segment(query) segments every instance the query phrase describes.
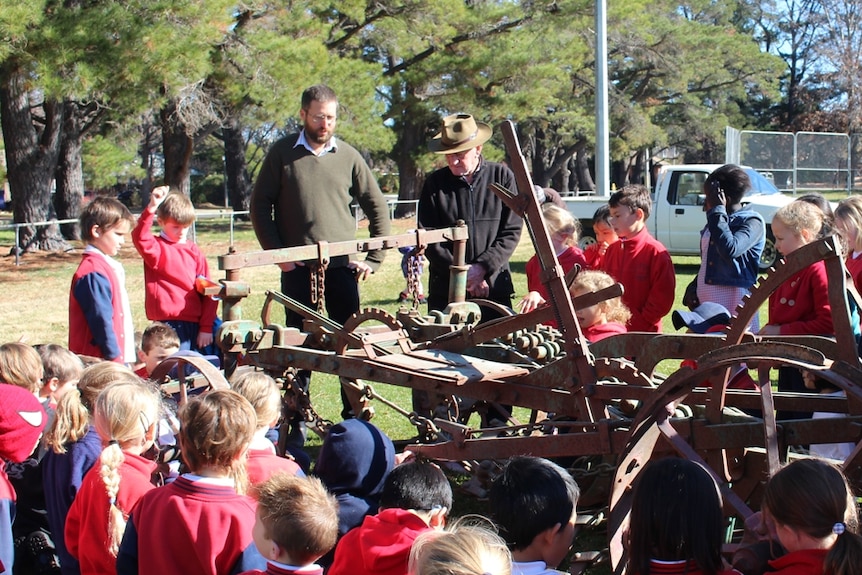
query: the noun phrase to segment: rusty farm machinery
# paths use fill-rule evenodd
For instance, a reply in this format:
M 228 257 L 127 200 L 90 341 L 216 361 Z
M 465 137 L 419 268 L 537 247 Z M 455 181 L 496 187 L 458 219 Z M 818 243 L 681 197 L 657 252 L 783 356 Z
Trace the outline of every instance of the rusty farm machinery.
M 286 405 L 305 414 L 310 426 L 324 432 L 327 424 L 316 413 L 307 396 L 291 384 L 298 369 L 338 375 L 357 414 L 367 413 L 371 402 L 385 403 L 416 425 L 418 440 L 410 449 L 432 460 L 466 462 L 477 473 L 484 469 L 477 462 L 503 460 L 518 453 L 568 460 L 585 493 L 581 505 L 607 506 L 610 556 L 615 572 L 623 572 L 626 555 L 621 542 L 630 507 L 630 485 L 648 459 L 672 454 L 702 463 L 721 485 L 727 516 L 743 521 L 759 508 L 763 483 L 792 455 L 791 446 L 848 441 L 858 446 L 841 465 L 855 487 L 862 486 L 859 439 L 862 432 L 862 371 L 852 322 L 862 303 L 843 267 L 841 247 L 834 238 L 822 239 L 788 255 L 762 276 L 735 313 L 726 332 L 711 335 L 626 333 L 588 345 L 577 322 L 574 310 L 622 294 L 619 284 L 572 300 L 566 277 L 556 259 L 512 124 L 505 122 L 502 130 L 518 190 L 495 189 L 503 201 L 523 217 L 536 249 L 550 297 L 548 305 L 527 314 L 515 314 L 492 303 L 466 299 L 465 225 L 361 240 L 220 256 L 219 267 L 226 275 L 209 293 L 222 298 L 224 323 L 216 338 L 225 356 L 225 374 L 200 366 L 209 386 L 225 386 L 227 377 L 236 369 L 262 369 L 284 384 Z M 243 318 L 239 307 L 251 290 L 240 278 L 242 268 L 302 260 L 322 271 L 332 256 L 413 245 L 415 255 L 431 242 L 452 244 L 454 258 L 449 306 L 443 311 L 423 315 L 416 306 L 402 306 L 398 314 L 367 307 L 342 325 L 277 292 L 268 292 L 258 321 Z M 747 330 L 751 320 L 777 287 L 808 265 L 824 260 L 829 278 L 828 294 L 835 330 L 835 336 L 755 336 Z M 844 391 L 843 397 L 774 392 L 770 383 L 770 369 L 781 365 L 810 371 Z M 442 401 L 431 417 L 388 401 L 374 391 L 373 381 L 421 390 Z M 478 410 L 496 404 L 517 406 L 530 412 L 529 421 L 483 422 L 479 428 L 469 428 L 459 410 L 466 405 Z M 727 381 L 740 364 L 756 374 L 757 391 L 727 389 Z M 833 412 L 834 418 L 775 421 L 775 410 Z M 285 307 L 304 317 L 302 330 L 278 325 Z M 483 307 L 492 307 L 500 318 L 480 323 Z M 695 360 L 690 367 L 675 367 L 681 359 Z M 556 330 L 541 324 L 556 318 Z

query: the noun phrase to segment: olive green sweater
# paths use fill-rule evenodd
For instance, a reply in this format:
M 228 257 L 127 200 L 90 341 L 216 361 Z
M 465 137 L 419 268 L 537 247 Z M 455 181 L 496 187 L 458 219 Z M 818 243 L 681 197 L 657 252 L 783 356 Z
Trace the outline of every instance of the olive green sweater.
M 321 241 L 334 242 L 355 240 L 355 221 L 349 205 L 355 200 L 368 218 L 371 237 L 390 234 L 389 208 L 370 169 L 359 153 L 350 145 L 339 141 L 335 150 L 317 157 L 303 146 L 295 146 L 299 134 L 294 134 L 276 142 L 267 154 L 251 195 L 250 216 L 258 239 L 264 250 L 314 244 Z M 385 251 L 379 250 L 367 253 L 366 262 L 376 271 L 384 257 Z M 347 264 L 347 258 L 334 258 L 329 265 L 342 266 Z

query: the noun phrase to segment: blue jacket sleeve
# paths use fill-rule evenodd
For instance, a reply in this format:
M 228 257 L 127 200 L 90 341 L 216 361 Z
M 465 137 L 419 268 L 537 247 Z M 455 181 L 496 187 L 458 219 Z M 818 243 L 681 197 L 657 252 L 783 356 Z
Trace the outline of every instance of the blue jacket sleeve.
M 735 230 L 730 230 L 729 219 L 725 206 L 717 206 L 707 212 L 707 220 L 710 233 L 710 239 L 715 242 L 719 255 L 728 260 L 732 260 L 743 255 L 753 248 L 764 237 L 765 231 L 763 220 L 755 214 L 750 217 L 745 218 L 744 223 Z
M 116 565 L 118 575 L 138 575 L 138 538 L 134 522 L 134 516 L 132 515 L 126 525 L 123 537 L 118 550 Z
M 237 575 L 241 573 L 255 571 L 265 572 L 267 568 L 266 560 L 258 551 L 253 541 L 242 553 L 231 571 L 231 575 Z
M 94 338 L 94 342 L 101 350 L 105 359 L 113 359 L 121 356 L 123 352 L 120 348 L 114 329 L 113 320 L 112 290 L 109 279 L 98 273 L 93 272 L 85 275 L 78 280 L 73 288 L 74 296 L 81 307 L 91 332 Z
M 15 514 L 15 504 L 9 499 L 0 499 L 0 562 L 5 570 L 4 573 L 11 573 L 14 560 L 14 549 L 12 529 L 12 525 Z

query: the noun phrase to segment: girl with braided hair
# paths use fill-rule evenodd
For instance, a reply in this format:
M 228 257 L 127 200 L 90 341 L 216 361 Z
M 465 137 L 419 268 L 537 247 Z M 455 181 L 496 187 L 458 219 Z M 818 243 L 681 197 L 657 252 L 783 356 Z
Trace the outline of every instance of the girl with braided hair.
M 150 481 L 157 464 L 142 456 L 153 444 L 161 408 L 159 391 L 142 381 L 126 380 L 110 385 L 96 398 L 94 424 L 104 446 L 97 462 L 86 475 L 67 516 L 65 528 L 65 541 L 69 553 L 78 559 L 82 573 L 116 573 L 116 556 L 129 514 L 139 499 L 147 492 L 155 487 Z
M 65 394 L 58 402 L 55 419 L 46 432 L 44 440 L 48 450 L 41 463 L 47 515 L 51 536 L 55 545 L 62 575 L 78 575 L 80 571 L 77 560 L 67 552 L 64 537 L 64 529 L 68 511 L 78 492 L 86 474 L 97 461 L 102 450 L 102 444 L 94 425 L 95 402 L 99 394 L 108 387 L 122 381 L 139 381 L 138 377 L 129 369 L 120 364 L 112 362 L 99 362 L 84 369 L 76 390 Z

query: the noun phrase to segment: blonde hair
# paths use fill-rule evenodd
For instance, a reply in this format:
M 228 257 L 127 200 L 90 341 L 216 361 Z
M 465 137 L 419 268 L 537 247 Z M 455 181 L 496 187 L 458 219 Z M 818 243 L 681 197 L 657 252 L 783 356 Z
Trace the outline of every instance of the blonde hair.
M 180 408 L 178 415 L 180 422 L 179 440 L 183 459 L 193 473 L 209 468 L 222 472 L 234 479 L 237 493 L 244 494 L 248 485 L 244 459 L 240 457 L 247 449 L 253 437 L 257 423 L 256 415 L 250 403 L 244 397 L 232 390 L 215 390 L 191 399 Z
M 857 230 L 855 245 L 847 247 L 851 251 L 862 251 L 862 197 L 855 195 L 844 199 L 839 202 L 834 212 L 834 219 L 849 222 L 851 226 Z M 844 238 L 845 242 L 848 238 Z
M 274 474 L 270 479 L 254 487 L 254 494 L 258 502 L 259 519 L 263 525 L 265 537 L 277 543 L 297 565 L 309 565 L 332 549 L 335 545 L 338 537 L 338 502 L 317 477 L 298 477 L 284 472 Z
M 96 399 L 101 392 L 111 384 L 122 382 L 139 382 L 140 378 L 133 372 L 121 364 L 105 361 L 84 368 L 76 390 L 65 394 L 58 403 L 54 422 L 45 437 L 46 445 L 52 448 L 54 452 L 60 454 L 65 453 L 67 444 L 79 441 L 88 431 Z
M 38 353 L 32 346 L 18 342 L 11 342 L 0 345 L 0 382 L 21 387 L 33 393 L 37 393 L 42 385 L 43 373 L 42 361 Z
M 249 401 L 256 412 L 257 420 L 257 429 L 268 428 L 278 419 L 281 413 L 281 396 L 276 383 L 272 377 L 261 371 L 247 371 L 235 377 L 231 383 L 231 388 Z
M 163 223 L 170 219 L 185 227 L 189 226 L 195 221 L 196 217 L 194 206 L 189 198 L 183 194 L 177 191 L 170 191 L 156 210 L 157 216 Z
M 570 291 L 574 295 L 575 290 L 579 288 L 591 292 L 596 292 L 613 285 L 617 282 L 611 276 L 604 272 L 596 270 L 583 270 L 576 277 L 570 287 Z M 625 325 L 631 317 L 631 312 L 623 302 L 620 297 L 614 297 L 603 301 L 597 304 L 604 314 L 608 322 L 617 322 Z
M 568 237 L 565 244 L 570 246 L 577 245 L 581 229 L 580 222 L 574 219 L 573 215 L 567 210 L 550 203 L 543 205 L 543 214 L 549 234 L 564 234 Z
M 778 209 L 773 216 L 773 221 L 778 220 L 798 237 L 801 238 L 803 230 L 808 231 L 812 241 L 818 238 L 824 222 L 825 215 L 820 209 L 810 203 L 802 201 L 793 201 Z
M 442 531 L 432 530 L 426 531 L 417 537 L 410 551 L 408 574 L 413 575 L 511 575 L 511 555 L 504 540 L 491 528 L 490 523 L 485 527 L 462 520 L 456 522 Z
M 125 529 L 127 518 L 132 509 L 121 509 L 117 503 L 117 496 L 120 486 L 120 476 L 119 469 L 125 459 L 122 445 L 139 441 L 142 448 L 148 432 L 157 422 L 161 408 L 161 400 L 158 390 L 140 380 L 116 382 L 104 389 L 98 396 L 95 402 L 94 425 L 106 447 L 101 451 L 99 473 L 104 483 L 109 505 L 107 529 L 108 533 L 108 550 L 115 558 Z

